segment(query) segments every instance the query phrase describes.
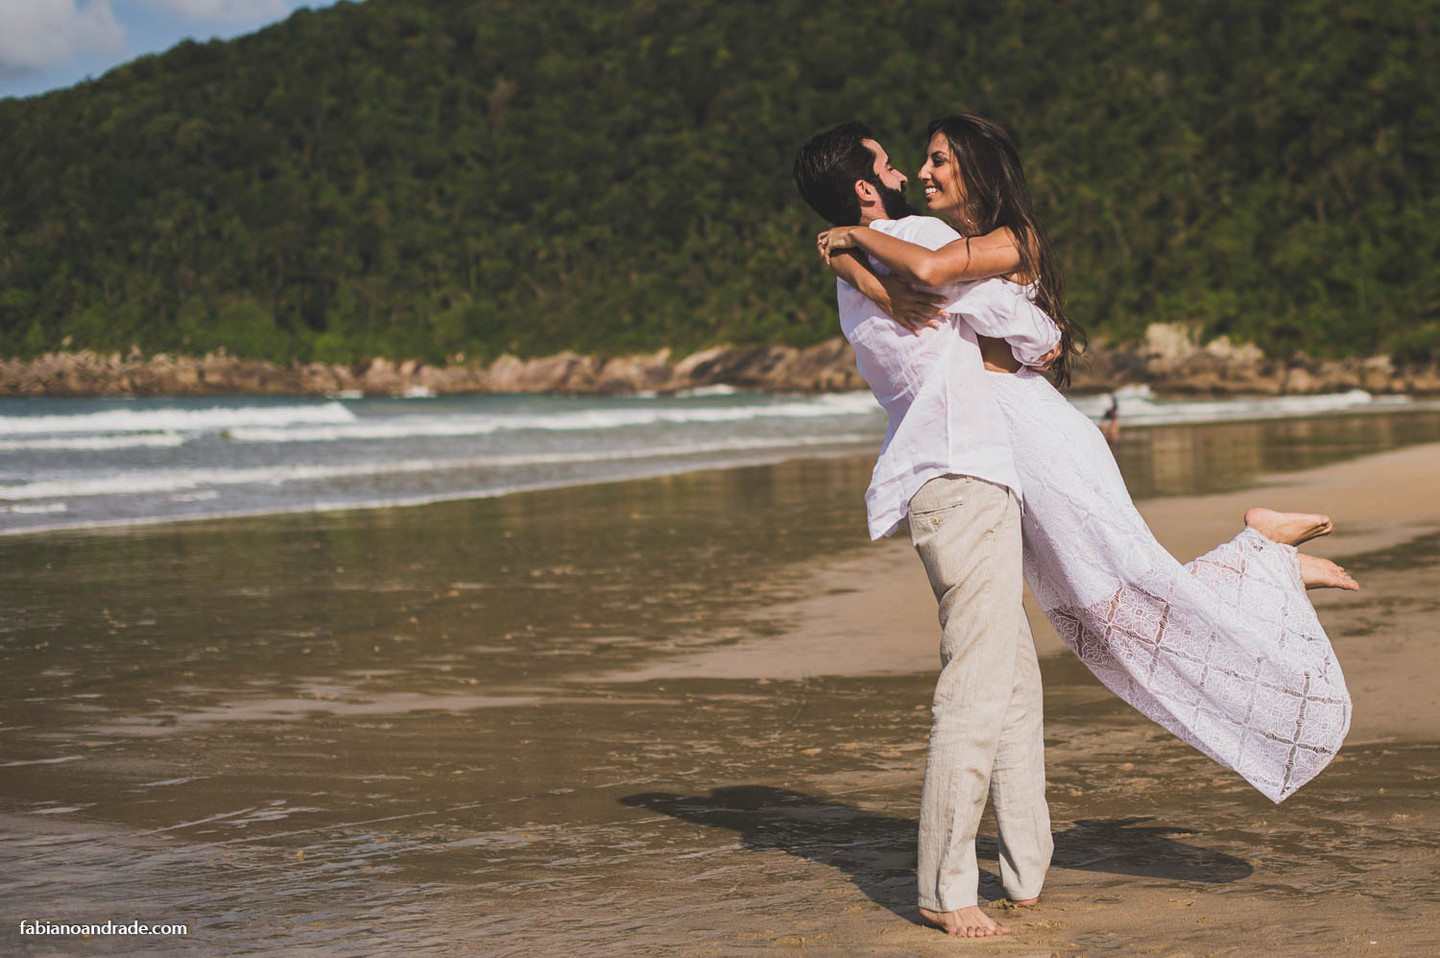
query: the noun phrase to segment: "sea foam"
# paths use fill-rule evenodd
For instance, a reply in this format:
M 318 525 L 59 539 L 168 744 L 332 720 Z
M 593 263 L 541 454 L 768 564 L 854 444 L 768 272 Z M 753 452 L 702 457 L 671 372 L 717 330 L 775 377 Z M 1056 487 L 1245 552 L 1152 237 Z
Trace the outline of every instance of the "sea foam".
M 282 426 L 304 424 L 334 424 L 352 422 L 357 417 L 341 403 L 333 401 L 328 403 L 297 405 L 230 406 L 222 405 L 199 409 L 165 408 L 114 409 L 68 415 L 0 416 L 0 436 L 35 436 L 86 433 L 103 435 L 125 433 L 203 432 L 257 426 Z
M 1154 396 L 1149 386 L 1141 384 L 1122 387 L 1114 392 L 1121 423 L 1132 426 L 1288 418 L 1359 409 L 1379 405 L 1393 406 L 1411 403 L 1409 397 L 1385 397 L 1379 400 L 1366 391 L 1357 389 L 1342 393 L 1262 397 L 1242 397 L 1207 400 L 1199 399 L 1167 399 Z M 1110 405 L 1112 393 L 1070 397 L 1073 404 L 1091 418 L 1101 418 Z
M 271 426 L 238 427 L 228 431 L 227 437 L 238 442 L 320 442 L 474 436 L 510 431 L 581 432 L 662 425 L 740 423 L 757 420 L 803 420 L 840 417 L 874 417 L 882 414 L 869 393 L 844 393 L 734 405 L 642 405 L 541 413 L 509 412 L 357 418 L 343 423 L 282 428 Z
M 747 452 L 802 447 L 848 445 L 874 438 L 868 434 L 854 433 L 829 436 L 733 437 L 703 441 L 645 445 L 626 449 L 583 449 L 570 452 L 539 452 L 446 459 L 426 458 L 366 461 L 355 463 L 317 465 L 297 464 L 242 468 L 190 468 L 163 470 L 136 470 L 108 476 L 45 479 L 14 484 L 0 484 L 0 501 L 18 501 L 113 496 L 151 495 L 220 486 L 251 485 L 273 486 L 288 483 L 411 474 L 426 474 L 460 470 L 492 470 L 522 466 L 576 464 L 708 455 L 717 452 Z

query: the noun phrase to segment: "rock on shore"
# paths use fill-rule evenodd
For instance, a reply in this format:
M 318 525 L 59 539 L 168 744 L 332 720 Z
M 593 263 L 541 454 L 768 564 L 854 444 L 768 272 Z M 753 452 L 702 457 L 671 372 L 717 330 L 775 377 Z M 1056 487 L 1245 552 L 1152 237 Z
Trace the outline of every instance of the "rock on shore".
M 772 391 L 821 392 L 864 389 L 849 343 L 837 338 L 813 347 L 714 347 L 677 359 L 668 351 L 613 358 L 585 356 L 570 352 L 527 361 L 506 355 L 486 365 L 433 365 L 415 360 L 396 361 L 380 358 L 351 365 L 313 363 L 280 365 L 214 353 L 202 357 L 101 355 L 88 351 L 53 353 L 31 360 L 0 361 L 0 396 L 184 396 L 233 394 L 332 395 L 434 395 L 472 393 L 526 393 L 623 394 L 678 391 L 716 385 Z M 1309 394 L 1362 388 L 1373 393 L 1440 394 L 1440 368 L 1399 369 L 1386 356 L 1320 361 L 1299 354 L 1286 361 L 1266 357 L 1254 345 L 1234 345 L 1222 338 L 1200 347 L 1180 326 L 1155 323 L 1142 346 L 1126 349 L 1092 348 L 1074 372 L 1073 390 L 1080 392 L 1105 391 L 1130 383 L 1148 383 L 1156 393 L 1178 395 L 1256 395 Z

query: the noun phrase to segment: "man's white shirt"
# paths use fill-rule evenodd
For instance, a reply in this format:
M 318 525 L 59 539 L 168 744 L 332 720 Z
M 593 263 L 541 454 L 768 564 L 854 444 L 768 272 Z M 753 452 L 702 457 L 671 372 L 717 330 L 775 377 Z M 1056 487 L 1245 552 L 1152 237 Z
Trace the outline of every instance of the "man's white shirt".
M 1060 332 L 1050 318 L 1030 301 L 1027 288 L 998 278 L 949 285 L 942 289 L 949 321 L 912 334 L 851 285 L 838 280 L 837 293 L 842 331 L 855 350 L 859 372 L 889 416 L 889 424 L 866 496 L 871 539 L 893 534 L 907 516 L 909 499 L 930 479 L 947 474 L 966 475 L 1009 487 L 1019 497 L 1023 496 L 1002 415 L 987 382 L 976 334 L 1005 339 L 1021 364 L 1035 364 L 1059 342 Z M 961 237 L 949 226 L 934 217 L 911 216 L 896 220 L 877 220 L 868 225 L 897 238 L 935 250 Z M 879 274 L 888 270 L 873 259 L 870 266 Z

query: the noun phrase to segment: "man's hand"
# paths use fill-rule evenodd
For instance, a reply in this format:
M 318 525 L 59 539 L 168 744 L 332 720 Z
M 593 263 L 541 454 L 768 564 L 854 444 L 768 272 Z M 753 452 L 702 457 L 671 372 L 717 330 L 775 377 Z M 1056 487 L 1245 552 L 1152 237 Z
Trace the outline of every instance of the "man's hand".
M 1059 359 L 1063 352 L 1063 344 L 1057 344 L 1053 349 L 1048 352 L 1036 363 L 1030 365 L 1031 368 L 1041 371 L 1048 371 L 1055 362 Z
M 893 275 L 878 277 L 889 295 L 889 302 L 886 312 L 901 326 L 913 333 L 917 333 L 922 329 L 937 326 L 942 322 L 944 315 L 938 307 L 946 301 L 943 296 L 913 287 Z

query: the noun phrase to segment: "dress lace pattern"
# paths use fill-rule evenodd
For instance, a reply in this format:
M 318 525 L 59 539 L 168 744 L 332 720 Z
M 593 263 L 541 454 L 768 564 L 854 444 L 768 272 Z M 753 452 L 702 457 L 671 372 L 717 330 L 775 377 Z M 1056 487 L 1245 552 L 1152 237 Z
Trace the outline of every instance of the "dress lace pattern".
M 1303 587 L 1296 550 L 1248 530 L 1183 566 L 1157 542 L 1133 504 L 1103 434 L 1039 373 L 1024 369 L 1015 375 L 992 373 L 989 378 L 1007 423 L 1024 496 L 1025 577 L 1045 613 L 1071 651 L 1110 689 L 1136 709 L 1222 765 L 1234 770 L 1277 804 L 1319 773 L 1337 752 L 1350 725 L 1351 706 L 1341 669 Z

